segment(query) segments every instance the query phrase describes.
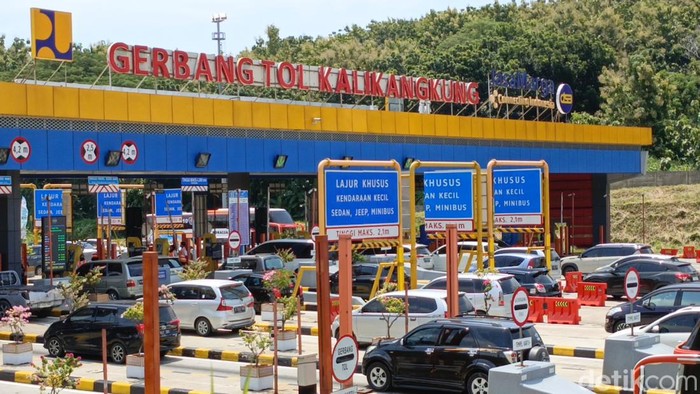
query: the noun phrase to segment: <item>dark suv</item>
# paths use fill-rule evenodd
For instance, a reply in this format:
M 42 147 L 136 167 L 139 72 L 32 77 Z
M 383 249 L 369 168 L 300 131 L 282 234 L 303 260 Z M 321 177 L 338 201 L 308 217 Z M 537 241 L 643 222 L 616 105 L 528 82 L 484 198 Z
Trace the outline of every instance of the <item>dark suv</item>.
M 379 341 L 376 345 L 369 346 L 362 361 L 362 369 L 371 388 L 377 391 L 387 391 L 392 387 L 404 387 L 446 390 L 471 394 L 486 393 L 488 389 L 488 373 L 490 368 L 511 364 L 518 361 L 518 353 L 512 351 L 513 339 L 519 338 L 519 330 L 512 320 L 499 318 L 462 317 L 451 319 L 440 319 L 419 326 L 400 339 Z M 533 349 L 524 352 L 524 357 L 531 360 L 548 361 L 549 355 L 540 336 L 532 324 L 526 324 L 523 328 L 523 336 L 532 338 Z
M 115 301 L 107 303 L 94 303 L 77 310 L 62 320 L 52 323 L 44 334 L 44 346 L 52 357 L 61 357 L 67 352 L 95 355 L 102 354 L 101 331 L 104 327 L 107 332 L 107 349 L 109 358 L 114 362 L 121 364 L 125 362 L 127 354 L 140 353 L 142 346 L 142 340 L 139 330 L 143 328 L 134 321 L 120 317 L 135 301 Z M 180 327 L 180 322 L 171 306 L 162 303 L 159 307 L 160 333 L 160 352 L 162 356 L 180 345 L 181 334 Z

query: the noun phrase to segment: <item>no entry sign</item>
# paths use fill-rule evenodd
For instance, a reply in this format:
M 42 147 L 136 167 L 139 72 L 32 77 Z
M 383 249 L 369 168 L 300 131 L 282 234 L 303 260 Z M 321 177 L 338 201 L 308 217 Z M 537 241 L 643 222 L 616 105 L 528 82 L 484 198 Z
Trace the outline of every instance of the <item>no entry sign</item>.
M 630 268 L 627 272 L 625 276 L 624 283 L 625 289 L 625 294 L 629 302 L 634 302 L 639 294 L 639 288 L 640 280 L 638 271 L 634 268 Z
M 516 325 L 522 327 L 526 322 L 529 315 L 529 297 L 526 289 L 521 287 L 516 290 L 513 297 L 512 301 L 511 308 L 512 317 Z
M 231 231 L 229 234 L 228 241 L 229 247 L 232 249 L 237 249 L 241 244 L 241 238 L 240 234 L 236 231 Z

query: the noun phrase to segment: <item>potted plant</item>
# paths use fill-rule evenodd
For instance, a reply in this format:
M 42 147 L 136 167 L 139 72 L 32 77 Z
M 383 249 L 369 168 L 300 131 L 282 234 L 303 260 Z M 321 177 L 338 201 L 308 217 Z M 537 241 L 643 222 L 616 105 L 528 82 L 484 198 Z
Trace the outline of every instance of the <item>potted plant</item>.
M 144 317 L 144 306 L 142 300 L 132 305 L 123 312 L 121 317 L 136 322 L 136 327 L 141 340 L 141 345 L 138 354 L 128 354 L 126 358 L 126 372 L 127 378 L 132 378 L 143 379 L 145 376 L 144 364 L 145 360 L 143 352 L 143 337 L 145 328 L 143 323 Z M 175 299 L 174 295 L 170 291 L 165 285 L 161 285 L 158 290 L 159 292 L 159 299 L 164 300 L 169 303 L 173 303 Z
M 40 392 L 44 392 L 47 388 L 50 389 L 50 394 L 56 394 L 64 388 L 75 389 L 80 380 L 70 377 L 74 370 L 82 366 L 81 357 L 74 357 L 73 353 L 68 353 L 63 357 L 56 358 L 50 361 L 44 356 L 41 356 L 41 365 L 32 365 L 36 370 L 32 375 L 32 382 L 40 386 Z
M 281 327 L 277 334 L 277 345 L 276 349 L 279 351 L 289 351 L 296 350 L 297 338 L 297 332 L 295 329 L 287 330 L 285 326 L 286 321 L 288 320 L 297 313 L 297 303 L 296 298 L 289 296 L 277 299 L 277 303 L 283 307 L 277 309 L 278 317 L 281 323 Z
M 3 357 L 3 365 L 17 365 L 28 364 L 32 362 L 33 352 L 32 344 L 24 341 L 24 334 L 22 328 L 28 321 L 31 313 L 29 308 L 21 306 L 15 306 L 5 311 L 5 315 L 1 321 L 2 325 L 9 325 L 12 333 L 11 338 L 15 342 L 7 343 L 2 345 Z
M 240 334 L 245 346 L 250 352 L 250 356 L 249 365 L 240 367 L 240 386 L 241 390 L 246 390 L 246 385 L 248 390 L 253 391 L 260 391 L 269 389 L 273 387 L 273 367 L 270 365 L 260 365 L 260 357 L 271 345 L 271 340 L 268 333 L 260 330 L 251 329 L 249 330 L 241 330 Z
M 275 302 L 282 297 L 281 289 L 289 289 L 293 284 L 294 273 L 292 271 L 285 269 L 267 271 L 263 276 L 264 288 L 273 294 L 272 301 Z M 266 303 L 261 305 L 261 319 L 264 321 L 274 321 L 276 320 L 273 315 L 273 307 L 271 303 L 270 304 Z M 277 308 L 278 312 L 278 321 L 279 319 L 279 313 L 284 307 L 283 303 L 278 302 Z

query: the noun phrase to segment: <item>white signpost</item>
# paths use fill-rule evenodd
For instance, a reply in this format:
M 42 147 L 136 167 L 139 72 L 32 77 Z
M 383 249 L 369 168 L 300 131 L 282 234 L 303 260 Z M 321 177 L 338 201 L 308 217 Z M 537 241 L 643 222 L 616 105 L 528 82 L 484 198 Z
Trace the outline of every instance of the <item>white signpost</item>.
M 523 338 L 522 327 L 527 321 L 529 314 L 529 309 L 530 305 L 528 291 L 524 288 L 520 287 L 515 292 L 512 299 L 511 308 L 511 312 L 514 323 L 520 327 L 520 338 L 513 340 L 513 351 L 520 351 L 521 366 L 524 366 L 524 356 L 523 351 L 532 348 L 532 341 L 530 337 L 526 338 Z
M 339 339 L 333 349 L 332 356 L 332 368 L 333 376 L 339 383 L 343 383 L 351 379 L 358 364 L 358 345 L 355 339 L 352 336 L 346 335 Z
M 630 306 L 630 313 L 625 315 L 625 322 L 631 329 L 631 335 L 634 336 L 634 324 L 637 324 L 641 322 L 641 314 L 638 312 L 634 314 L 634 301 L 636 300 L 639 293 L 640 281 L 639 273 L 635 268 L 631 268 L 626 273 L 624 281 L 624 290 Z

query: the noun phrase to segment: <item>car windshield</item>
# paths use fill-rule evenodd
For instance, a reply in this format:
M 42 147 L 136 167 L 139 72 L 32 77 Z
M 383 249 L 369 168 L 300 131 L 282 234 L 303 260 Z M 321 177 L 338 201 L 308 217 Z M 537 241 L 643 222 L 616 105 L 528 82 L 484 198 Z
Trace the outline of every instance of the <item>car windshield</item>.
M 177 319 L 177 317 L 173 309 L 169 306 L 165 305 L 161 305 L 159 308 L 159 316 L 160 322 L 169 322 L 173 321 Z
M 284 264 L 282 260 L 282 259 L 276 256 L 272 256 L 267 258 L 264 260 L 264 269 L 267 270 L 275 270 L 282 269 L 284 268 Z
M 647 246 L 640 248 L 639 253 L 642 254 L 653 254 L 653 251 L 651 247 Z
M 533 345 L 543 343 L 539 335 L 534 326 L 530 326 L 522 329 L 523 337 L 531 337 L 533 340 Z M 511 339 L 521 339 L 519 329 L 515 329 L 511 329 Z M 508 346 L 512 346 L 512 343 Z
M 680 264 L 678 265 L 677 266 L 678 270 L 685 273 L 694 273 L 697 271 L 689 264 Z
M 129 262 L 131 263 L 127 263 L 127 266 L 129 271 L 129 275 L 132 277 L 138 277 L 143 276 L 143 267 L 141 262 Z
M 554 283 L 554 280 L 550 276 L 546 274 L 546 271 L 534 271 L 533 273 L 520 275 L 518 280 L 523 284 L 530 284 L 535 283 L 548 285 Z
M 295 223 L 290 214 L 285 210 L 270 210 L 269 215 L 270 222 L 276 223 L 287 224 L 293 224 Z
M 425 256 L 430 255 L 430 252 L 428 248 L 423 246 L 424 247 L 417 247 L 416 250 L 416 254 L 419 255 L 423 255 Z M 410 248 L 409 251 L 410 253 Z
M 518 287 L 520 286 L 518 282 L 514 277 L 510 276 L 498 280 L 499 283 L 502 289 L 504 294 L 513 294 Z
M 249 295 L 248 289 L 244 286 L 240 284 L 231 284 L 233 285 L 223 286 L 220 289 L 223 299 L 228 300 L 239 300 Z

